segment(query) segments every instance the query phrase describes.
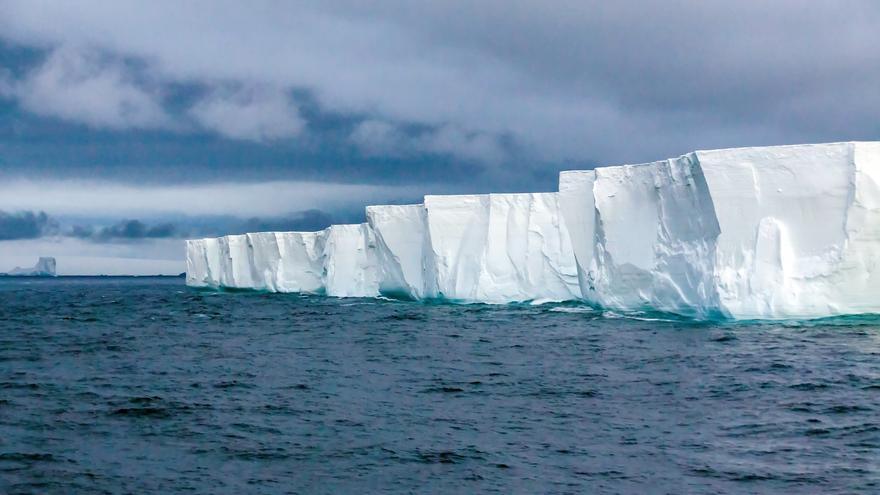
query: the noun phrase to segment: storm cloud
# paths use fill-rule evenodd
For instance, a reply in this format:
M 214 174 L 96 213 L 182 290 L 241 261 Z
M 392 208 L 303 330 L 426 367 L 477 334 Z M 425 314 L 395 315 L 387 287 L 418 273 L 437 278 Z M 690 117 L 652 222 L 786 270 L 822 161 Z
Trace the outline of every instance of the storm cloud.
M 178 229 L 174 224 L 166 223 L 150 226 L 139 220 L 123 220 L 115 224 L 109 226 L 98 228 L 86 226 L 74 226 L 68 234 L 73 237 L 88 239 L 100 242 L 123 240 L 129 241 L 136 240 L 179 237 Z
M 700 148 L 877 138 L 880 76 L 880 4 L 867 0 L 820 2 L 583 1 L 385 2 L 378 4 L 344 1 L 318 2 L 92 2 L 62 3 L 30 0 L 2 2 L 1 36 L 15 45 L 37 47 L 46 53 L 41 61 L 10 76 L 12 93 L 24 110 L 91 125 L 168 128 L 170 118 L 181 129 L 202 129 L 228 139 L 273 144 L 282 139 L 310 149 L 332 145 L 341 155 L 409 157 L 401 167 L 432 166 L 422 156 L 446 156 L 479 164 L 499 176 L 567 163 L 615 163 L 656 159 Z M 183 84 L 202 89 L 176 106 L 166 98 Z M 108 62 L 83 76 L 82 61 L 96 60 L 95 52 L 125 64 Z M 344 117 L 349 123 L 334 128 L 332 140 L 319 121 L 326 115 Z M 110 95 L 104 108 L 81 104 L 99 90 Z M 74 86 L 56 85 L 61 70 L 74 73 Z
M 73 238 L 96 243 L 133 243 L 163 239 L 178 239 L 200 237 L 211 237 L 252 232 L 279 231 L 316 231 L 321 230 L 336 222 L 364 222 L 363 213 L 347 212 L 337 216 L 321 210 L 311 209 L 274 216 L 242 218 L 228 215 L 185 216 L 173 221 L 157 220 L 124 219 L 107 225 L 80 223 L 65 224 L 43 212 L 17 212 L 13 214 L 0 211 L 0 240 L 38 239 L 44 237 Z
M 7 212 L 0 210 L 0 241 L 24 239 L 33 239 L 57 233 L 58 227 L 58 223 L 44 212 L 25 211 Z

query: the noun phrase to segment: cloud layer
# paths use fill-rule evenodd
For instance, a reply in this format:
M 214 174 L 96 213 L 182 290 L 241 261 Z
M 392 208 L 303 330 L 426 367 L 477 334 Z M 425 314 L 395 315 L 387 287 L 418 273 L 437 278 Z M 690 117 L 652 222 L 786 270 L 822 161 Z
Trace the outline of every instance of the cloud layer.
M 351 132 L 351 143 L 366 154 L 396 156 L 416 152 L 453 155 L 463 160 L 515 164 L 592 160 L 611 162 L 654 159 L 699 148 L 877 137 L 880 76 L 880 6 L 873 1 L 804 2 L 588 1 L 511 1 L 385 2 L 380 5 L 346 1 L 318 2 L 89 2 L 65 3 L 4 0 L 0 31 L 11 42 L 50 49 L 47 60 L 14 85 L 14 93 L 25 109 L 95 125 L 144 127 L 165 125 L 164 112 L 229 138 L 263 142 L 311 135 L 309 142 L 322 139 L 321 129 L 299 111 L 304 97 L 323 112 L 361 121 Z M 153 86 L 194 85 L 205 90 L 181 113 L 159 106 Z M 132 72 L 117 63 L 99 63 L 81 50 L 135 63 L 141 68 Z M 109 97 L 101 102 L 91 95 L 103 92 Z M 138 83 L 130 74 L 148 75 Z M 406 132 L 421 125 L 422 133 Z
M 13 210 L 43 210 L 58 215 L 102 217 L 112 215 L 134 218 L 172 214 L 203 215 L 224 215 L 270 217 L 285 215 L 289 212 L 319 209 L 327 211 L 362 210 L 364 205 L 387 202 L 400 203 L 420 200 L 422 187 L 360 185 L 298 181 L 285 181 L 250 183 L 210 183 L 171 185 L 134 185 L 102 181 L 82 180 L 43 180 L 9 179 L 0 181 L 0 209 Z
M 137 219 L 126 219 L 102 225 L 82 221 L 75 218 L 66 223 L 43 212 L 21 211 L 14 213 L 0 212 L 0 241 L 12 241 L 29 239 L 69 237 L 99 243 L 126 243 L 160 239 L 175 239 L 207 237 L 255 232 L 280 231 L 319 231 L 338 221 L 343 222 L 350 221 L 359 222 L 364 220 L 355 214 L 353 218 L 337 217 L 320 210 L 312 209 L 278 216 L 242 218 L 230 215 L 212 216 L 180 216 L 173 221 L 163 220 L 144 221 Z
M 872 0 L 805 2 L 798 0 L 714 2 L 691 0 L 504 0 L 365 3 L 351 0 L 286 2 L 275 0 L 113 1 L 0 0 L 0 240 L 0 261 L 57 251 L 72 259 L 61 264 L 100 272 L 101 259 L 112 259 L 112 272 L 139 255 L 152 260 L 141 269 L 178 270 L 180 236 L 263 230 L 313 230 L 331 221 L 360 221 L 364 205 L 418 201 L 426 193 L 554 190 L 557 170 L 656 160 L 697 149 L 831 141 L 880 139 L 880 3 Z
M 189 111 L 190 115 L 205 128 L 212 130 L 226 137 L 260 142 L 297 137 L 305 127 L 305 123 L 298 110 L 284 91 L 272 88 L 248 88 L 231 91 L 227 90 L 217 90 L 194 105 Z
M 9 212 L 0 210 L 0 241 L 37 238 L 57 233 L 58 229 L 58 223 L 44 212 L 25 211 Z
M 135 83 L 129 75 L 122 62 L 105 57 L 93 51 L 62 47 L 51 52 L 42 64 L 28 73 L 20 82 L 7 82 L 6 93 L 15 96 L 23 108 L 38 115 L 59 118 L 83 123 L 90 126 L 114 129 L 127 129 L 131 128 L 148 129 L 172 127 L 172 121 L 163 108 L 159 95 Z

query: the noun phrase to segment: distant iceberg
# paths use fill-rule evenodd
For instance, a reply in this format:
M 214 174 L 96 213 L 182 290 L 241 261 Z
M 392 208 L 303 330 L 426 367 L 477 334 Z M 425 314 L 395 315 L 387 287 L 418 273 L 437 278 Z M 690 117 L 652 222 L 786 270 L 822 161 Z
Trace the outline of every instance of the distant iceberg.
M 36 265 L 31 268 L 23 268 L 17 267 L 7 273 L 0 274 L 0 275 L 11 276 L 51 277 L 56 276 L 56 261 L 54 257 L 40 257 Z
M 880 142 L 853 142 L 701 151 L 658 162 L 561 172 L 558 192 L 425 197 L 421 205 L 367 206 L 367 224 L 334 226 L 317 233 L 262 233 L 187 241 L 187 284 L 196 287 L 252 289 L 356 297 L 395 296 L 420 300 L 436 298 L 462 302 L 507 303 L 581 300 L 595 306 L 616 310 L 656 310 L 700 318 L 721 317 L 743 319 L 811 318 L 847 314 L 880 313 Z

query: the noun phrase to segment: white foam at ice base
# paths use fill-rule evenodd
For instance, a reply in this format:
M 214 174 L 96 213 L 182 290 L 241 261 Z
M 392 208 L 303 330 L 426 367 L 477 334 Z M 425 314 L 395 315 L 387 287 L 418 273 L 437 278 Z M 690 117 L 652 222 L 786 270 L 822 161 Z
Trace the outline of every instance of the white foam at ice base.
M 375 236 L 380 280 L 380 291 L 384 294 L 400 295 L 419 300 L 435 297 L 437 292 L 436 275 L 427 224 L 427 212 L 422 204 L 416 205 L 387 205 L 367 206 L 366 213 L 368 223 Z
M 425 197 L 429 237 L 436 273 L 438 296 L 457 301 L 499 303 L 526 301 L 564 301 L 579 297 L 576 265 L 567 228 L 561 220 L 557 193 L 527 193 L 523 194 L 503 194 Z
M 375 241 L 372 231 L 367 224 L 349 224 L 347 225 L 333 225 L 328 230 L 325 248 L 325 289 L 327 295 L 339 297 L 375 297 L 379 295 L 379 269 Z

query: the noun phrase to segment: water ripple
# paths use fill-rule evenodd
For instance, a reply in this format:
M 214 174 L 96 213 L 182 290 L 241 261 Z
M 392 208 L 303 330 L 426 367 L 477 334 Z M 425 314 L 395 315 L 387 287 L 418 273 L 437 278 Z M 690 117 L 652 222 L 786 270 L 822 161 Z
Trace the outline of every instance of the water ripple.
M 577 304 L 491 306 L 441 304 L 187 290 L 180 279 L 61 279 L 41 281 L 0 280 L 0 493 L 477 493 L 879 493 L 880 487 L 880 323 L 876 317 L 837 318 L 805 322 L 693 322 L 663 314 L 605 312 Z

